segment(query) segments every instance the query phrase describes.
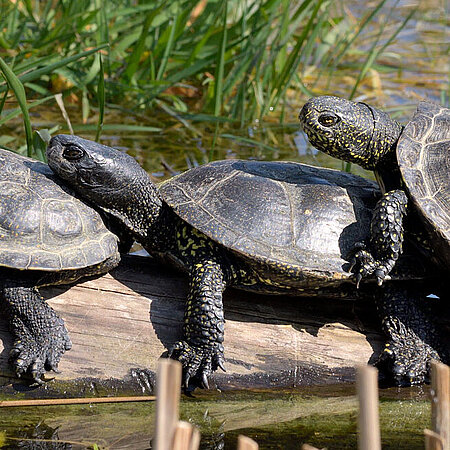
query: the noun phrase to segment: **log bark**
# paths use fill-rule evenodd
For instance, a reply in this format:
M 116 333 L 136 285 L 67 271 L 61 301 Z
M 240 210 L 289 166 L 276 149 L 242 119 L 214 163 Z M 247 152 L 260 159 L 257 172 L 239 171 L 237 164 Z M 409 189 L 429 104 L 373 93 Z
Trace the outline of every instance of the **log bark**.
M 64 392 L 66 396 L 88 396 L 113 393 L 127 395 L 138 392 L 151 393 L 153 389 L 157 360 L 166 354 L 166 349 L 181 337 L 184 306 L 187 290 L 187 279 L 183 274 L 157 264 L 149 258 L 128 255 L 114 271 L 99 278 L 84 281 L 70 287 L 51 287 L 40 290 L 48 302 L 64 319 L 73 343 L 73 348 L 63 356 L 59 368 L 61 373 L 53 375 L 55 379 L 44 387 L 32 391 L 34 396 L 56 396 Z M 380 331 L 374 305 L 369 302 L 259 295 L 231 289 L 224 295 L 225 315 L 225 352 L 227 373 L 215 373 L 210 383 L 212 388 L 227 389 L 237 388 L 290 387 L 311 384 L 328 384 L 354 380 L 356 366 L 367 363 L 379 354 L 385 340 Z M 20 388 L 7 363 L 7 357 L 12 341 L 5 322 L 0 318 L 0 393 L 9 394 Z

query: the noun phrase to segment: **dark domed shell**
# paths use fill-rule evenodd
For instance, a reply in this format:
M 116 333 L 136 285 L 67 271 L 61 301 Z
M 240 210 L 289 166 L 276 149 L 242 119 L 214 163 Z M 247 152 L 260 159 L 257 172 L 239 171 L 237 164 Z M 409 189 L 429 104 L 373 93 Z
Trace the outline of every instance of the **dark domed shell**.
M 307 270 L 329 271 L 329 276 L 349 277 L 344 272 L 345 256 L 356 241 L 365 239 L 370 228 L 371 210 L 375 204 L 377 190 L 373 183 L 356 176 L 332 170 L 318 168 L 290 162 L 265 162 L 229 160 L 215 162 L 188 171 L 163 183 L 159 188 L 163 198 L 181 218 L 217 242 L 249 258 L 261 260 L 270 264 L 281 263 L 290 267 L 300 267 Z
M 0 266 L 22 269 L 56 271 L 64 269 L 76 269 L 98 264 L 117 253 L 117 238 L 106 229 L 99 214 L 68 193 L 52 180 L 53 176 L 47 165 L 0 149 Z
M 431 236 L 433 247 L 442 263 L 450 267 L 450 110 L 429 102 L 421 102 L 413 118 L 406 126 L 398 143 L 397 150 L 398 163 L 412 200 L 427 222 Z

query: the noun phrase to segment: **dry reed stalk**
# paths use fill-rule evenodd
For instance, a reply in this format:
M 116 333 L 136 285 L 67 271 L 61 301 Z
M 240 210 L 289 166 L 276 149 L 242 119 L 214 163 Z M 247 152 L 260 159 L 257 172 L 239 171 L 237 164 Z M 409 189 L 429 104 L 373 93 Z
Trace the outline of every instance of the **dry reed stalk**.
M 159 359 L 157 371 L 156 400 L 156 419 L 154 439 L 155 450 L 171 450 L 175 431 L 178 422 L 179 414 L 179 405 L 181 386 L 181 375 L 182 371 L 181 364 L 173 359 Z
M 444 442 L 441 436 L 433 431 L 426 429 L 424 430 L 425 442 L 425 450 L 444 450 Z
M 444 364 L 434 361 L 431 364 L 431 377 L 432 399 L 431 405 L 432 425 L 432 430 L 442 438 L 443 444 L 443 450 L 450 450 L 450 367 Z
M 40 399 L 5 401 L 0 401 L 0 407 L 16 407 L 39 406 L 55 406 L 62 405 L 83 404 L 106 403 L 135 402 L 153 401 L 157 398 L 154 396 L 134 396 L 130 397 L 105 397 L 83 398 L 50 399 Z
M 381 444 L 379 420 L 378 385 L 378 371 L 374 367 L 368 366 L 362 366 L 357 369 L 357 389 L 359 404 L 358 427 L 358 448 L 361 450 L 381 450 Z
M 190 444 L 192 436 L 193 427 L 190 423 L 182 421 L 178 421 L 175 430 L 173 441 L 172 450 L 190 450 Z
M 237 450 L 258 450 L 259 446 L 258 445 L 255 441 L 248 437 L 247 436 L 239 435 L 238 437 L 238 441 Z
M 200 443 L 200 433 L 197 427 L 193 427 L 192 434 L 189 447 L 189 450 L 198 450 Z

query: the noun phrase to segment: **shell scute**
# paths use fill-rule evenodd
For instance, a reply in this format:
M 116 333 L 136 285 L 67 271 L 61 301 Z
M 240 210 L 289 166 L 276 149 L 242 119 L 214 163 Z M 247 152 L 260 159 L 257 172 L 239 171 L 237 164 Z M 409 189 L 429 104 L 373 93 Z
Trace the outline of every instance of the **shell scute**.
M 108 231 L 98 213 L 67 192 L 67 188 L 57 185 L 56 179 L 47 165 L 4 150 L 0 150 L 0 266 L 22 269 L 55 271 L 81 268 L 102 263 L 105 259 L 118 254 L 117 237 Z
M 443 264 L 450 265 L 450 110 L 435 104 L 421 101 L 411 121 L 406 125 L 397 145 L 397 156 L 400 169 L 407 188 L 414 203 L 424 219 L 431 236 L 431 241 L 435 250 Z
M 161 195 L 174 212 L 196 229 L 215 241 L 249 259 L 256 260 L 275 271 L 286 274 L 290 270 L 298 276 L 306 272 L 322 279 L 348 279 L 349 275 L 342 267 L 348 263 L 344 259 L 355 242 L 366 238 L 370 227 L 371 213 L 377 199 L 378 191 L 374 183 L 356 176 L 329 169 L 323 169 L 296 163 L 280 162 L 261 162 L 229 160 L 212 163 L 190 170 L 163 183 L 160 187 Z

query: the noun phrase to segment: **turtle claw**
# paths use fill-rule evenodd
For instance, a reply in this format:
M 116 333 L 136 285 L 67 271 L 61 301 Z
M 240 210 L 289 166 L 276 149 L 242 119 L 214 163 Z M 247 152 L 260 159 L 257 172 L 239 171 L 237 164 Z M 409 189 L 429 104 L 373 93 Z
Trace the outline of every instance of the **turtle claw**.
M 224 372 L 226 372 L 226 368 L 225 368 L 223 359 L 222 358 L 218 358 L 220 359 L 217 362 L 217 366 Z
M 382 286 L 383 282 L 387 280 L 389 280 L 392 278 L 388 275 L 387 275 L 385 270 L 382 270 L 385 268 L 380 268 L 376 270 L 375 270 L 374 274 L 376 278 L 378 286 Z
M 429 382 L 429 378 L 430 363 L 432 359 L 440 360 L 439 354 L 428 345 L 418 341 L 414 346 L 404 345 L 400 342 L 390 341 L 386 346 L 375 365 L 388 380 L 395 385 L 403 387 L 417 385 L 425 382 Z
M 184 379 L 184 388 L 187 389 L 192 379 L 195 379 L 197 383 L 205 389 L 209 389 L 209 384 L 208 377 L 219 367 L 225 371 L 223 360 L 223 346 L 217 346 L 207 347 L 191 345 L 184 341 L 179 341 L 170 348 L 168 353 L 169 357 L 177 360 L 183 365 Z
M 388 275 L 393 266 L 393 261 L 387 260 L 387 261 L 375 259 L 367 249 L 364 243 L 356 243 L 353 248 L 353 255 L 350 261 L 350 265 L 349 272 L 352 272 L 356 266 L 355 276 L 356 284 L 358 289 L 362 279 L 370 276 L 374 276 L 379 287 L 380 285 L 381 287 L 384 281 L 390 279 Z
M 57 326 L 35 330 L 29 329 L 21 322 L 15 333 L 18 337 L 9 354 L 9 359 L 14 369 L 15 375 L 19 378 L 24 378 L 27 373 L 32 380 L 34 384 L 44 384 L 48 379 L 43 378 L 47 369 L 59 374 L 58 365 L 59 361 L 64 353 L 71 348 L 72 345 L 63 321 L 58 318 Z
M 202 377 L 202 384 L 205 389 L 209 389 L 209 385 L 206 373 L 203 372 Z
M 189 385 L 190 377 L 190 375 L 189 374 L 185 374 L 184 381 L 184 387 L 187 389 Z
M 357 289 L 359 289 L 360 283 L 363 277 L 361 273 L 357 273 L 355 276 L 356 284 Z

